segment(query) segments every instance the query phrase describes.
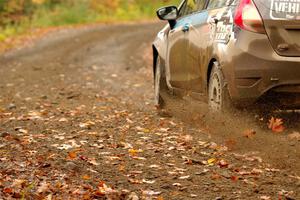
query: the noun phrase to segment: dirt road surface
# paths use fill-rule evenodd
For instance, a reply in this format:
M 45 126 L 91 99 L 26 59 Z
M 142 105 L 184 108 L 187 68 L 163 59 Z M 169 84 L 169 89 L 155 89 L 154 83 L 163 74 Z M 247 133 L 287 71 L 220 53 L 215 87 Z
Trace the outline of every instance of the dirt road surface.
M 242 111 L 237 115 L 229 117 L 210 117 L 203 110 L 203 105 L 186 97 L 182 99 L 170 97 L 167 112 L 158 115 L 153 103 L 151 43 L 162 24 L 146 23 L 145 24 L 101 25 L 73 30 L 69 29 L 49 34 L 30 47 L 0 55 L 0 199 L 151 199 L 195 199 L 199 200 L 246 199 L 300 199 L 300 173 L 299 136 L 297 132 L 300 118 L 297 114 L 286 114 L 278 113 L 276 117 L 283 118 L 286 129 L 283 133 L 272 133 L 267 127 L 267 122 L 270 116 L 261 116 L 251 111 Z

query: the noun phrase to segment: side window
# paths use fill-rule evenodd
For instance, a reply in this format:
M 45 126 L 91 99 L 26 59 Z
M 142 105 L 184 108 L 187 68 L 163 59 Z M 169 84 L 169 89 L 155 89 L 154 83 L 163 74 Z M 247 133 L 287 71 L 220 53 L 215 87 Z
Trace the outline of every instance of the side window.
M 195 0 L 187 0 L 187 14 L 190 14 L 196 11 L 197 9 L 197 1 Z
M 210 0 L 208 5 L 208 9 L 219 8 L 225 6 L 227 2 L 227 0 Z
M 206 0 L 186 0 L 179 11 L 179 17 L 183 17 L 183 16 L 191 14 L 191 13 L 203 10 L 206 4 Z
M 185 14 L 186 16 L 187 2 L 186 0 L 180 9 L 179 12 L 179 18 L 184 16 Z
M 179 12 L 179 17 L 185 16 L 198 11 L 203 10 L 204 7 L 206 3 L 206 0 L 186 0 L 182 7 L 181 8 Z
M 198 9 L 199 11 L 203 10 L 206 4 L 206 0 L 198 0 Z

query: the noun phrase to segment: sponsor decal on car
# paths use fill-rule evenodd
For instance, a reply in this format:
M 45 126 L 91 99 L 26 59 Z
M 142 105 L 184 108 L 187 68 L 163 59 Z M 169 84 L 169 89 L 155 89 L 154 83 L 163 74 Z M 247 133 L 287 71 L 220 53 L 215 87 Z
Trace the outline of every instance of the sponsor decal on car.
M 215 30 L 214 40 L 218 42 L 224 43 L 228 43 L 229 40 L 231 35 L 233 22 L 232 13 L 230 9 L 227 11 L 226 11 L 223 13 L 218 14 L 217 17 L 219 20 L 219 22 L 213 28 L 213 29 L 215 28 L 216 32 Z
M 300 19 L 300 0 L 271 0 L 271 11 L 270 15 L 272 19 L 284 19 L 288 20 L 295 19 Z

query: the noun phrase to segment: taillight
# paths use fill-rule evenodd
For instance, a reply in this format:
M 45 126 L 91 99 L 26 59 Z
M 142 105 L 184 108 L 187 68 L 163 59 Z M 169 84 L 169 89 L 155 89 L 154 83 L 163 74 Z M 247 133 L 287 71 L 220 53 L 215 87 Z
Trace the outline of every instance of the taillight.
M 239 5 L 236 11 L 234 19 L 235 24 L 241 28 L 242 29 L 258 33 L 265 33 L 265 30 L 263 22 L 261 17 L 256 7 L 252 1 L 253 0 L 241 0 Z

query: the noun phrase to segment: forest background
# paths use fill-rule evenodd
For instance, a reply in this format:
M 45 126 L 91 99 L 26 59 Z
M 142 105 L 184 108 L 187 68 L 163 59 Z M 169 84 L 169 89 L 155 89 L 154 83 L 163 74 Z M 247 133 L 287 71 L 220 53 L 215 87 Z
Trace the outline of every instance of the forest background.
M 147 20 L 155 18 L 155 10 L 164 5 L 173 4 L 177 5 L 179 1 L 177 0 L 0 0 L 0 42 L 5 40 L 9 37 L 22 34 L 32 30 L 40 28 L 55 27 L 69 25 L 85 24 L 92 23 L 130 21 L 143 20 Z

